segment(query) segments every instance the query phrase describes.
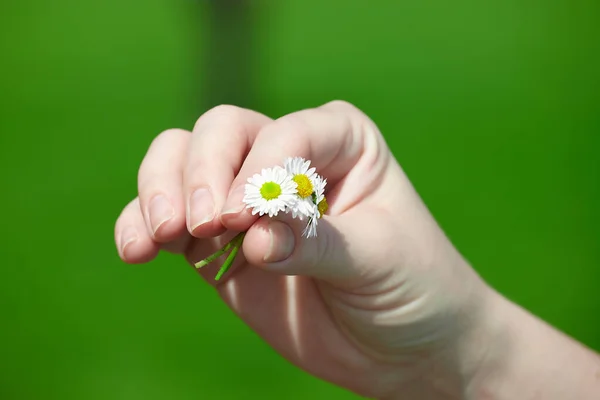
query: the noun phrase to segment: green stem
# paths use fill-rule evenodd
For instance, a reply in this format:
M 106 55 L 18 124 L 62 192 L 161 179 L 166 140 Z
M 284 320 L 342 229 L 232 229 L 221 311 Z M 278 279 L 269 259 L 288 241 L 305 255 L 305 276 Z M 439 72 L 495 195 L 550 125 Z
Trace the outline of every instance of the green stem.
M 205 266 L 214 261 L 219 257 L 226 253 L 231 247 L 237 236 L 229 242 L 222 248 L 216 252 L 202 260 L 196 263 L 195 266 L 198 270 L 199 269 Z
M 223 264 L 215 277 L 215 281 L 218 281 L 230 268 L 233 263 L 242 244 L 244 236 L 245 236 L 245 232 L 242 232 L 235 237 L 231 242 L 235 242 L 233 249 Z

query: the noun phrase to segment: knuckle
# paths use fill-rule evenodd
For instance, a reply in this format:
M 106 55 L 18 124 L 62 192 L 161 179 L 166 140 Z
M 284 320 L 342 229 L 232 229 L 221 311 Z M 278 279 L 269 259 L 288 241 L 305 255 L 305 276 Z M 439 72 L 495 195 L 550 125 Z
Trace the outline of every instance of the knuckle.
M 322 108 L 330 110 L 334 112 L 343 114 L 346 118 L 348 125 L 363 125 L 365 124 L 370 125 L 374 123 L 372 121 L 363 111 L 353 104 L 344 100 L 334 100 L 329 102 L 322 106 Z
M 154 138 L 150 146 L 150 149 L 163 146 L 174 141 L 184 139 L 190 136 L 190 132 L 185 130 L 176 128 L 171 128 L 173 129 L 168 129 L 162 132 Z
M 375 122 L 364 112 L 356 106 L 344 100 L 333 100 L 322 107 L 336 113 L 341 116 L 345 125 L 344 131 L 348 133 L 346 147 L 351 148 L 357 143 L 361 143 L 364 136 L 373 137 L 377 138 L 377 140 L 381 140 L 381 134 Z
M 308 136 L 310 130 L 310 126 L 306 120 L 307 119 L 302 118 L 295 114 L 290 114 L 277 120 L 271 125 L 266 128 L 265 131 L 271 134 L 282 135 L 286 135 L 296 137 Z
M 259 133 L 262 138 L 267 140 L 283 150 L 291 146 L 298 151 L 304 152 L 309 150 L 309 142 L 311 126 L 305 119 L 293 114 L 291 114 L 277 120 L 263 128 Z
M 242 119 L 243 109 L 239 107 L 232 105 L 225 104 L 221 104 L 214 107 L 209 110 L 199 117 L 195 125 L 195 129 L 205 124 L 210 123 L 214 121 L 226 121 L 229 123 L 239 123 Z
M 338 110 L 349 112 L 355 112 L 360 111 L 356 106 L 349 102 L 344 100 L 332 100 L 323 105 L 323 107 Z

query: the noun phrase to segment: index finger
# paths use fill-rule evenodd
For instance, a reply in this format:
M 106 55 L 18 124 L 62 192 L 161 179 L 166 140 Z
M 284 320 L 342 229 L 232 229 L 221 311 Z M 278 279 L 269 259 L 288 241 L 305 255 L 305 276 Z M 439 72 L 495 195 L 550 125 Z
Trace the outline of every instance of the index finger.
M 186 214 L 187 228 L 192 236 L 201 237 L 212 237 L 221 234 L 224 229 L 217 217 L 220 213 L 227 196 L 232 181 L 239 170 L 251 144 L 262 127 L 272 120 L 259 113 L 247 109 L 226 105 L 222 105 L 212 109 L 200 117 L 194 127 L 191 142 L 188 148 L 187 160 L 183 174 L 183 193 L 186 200 Z

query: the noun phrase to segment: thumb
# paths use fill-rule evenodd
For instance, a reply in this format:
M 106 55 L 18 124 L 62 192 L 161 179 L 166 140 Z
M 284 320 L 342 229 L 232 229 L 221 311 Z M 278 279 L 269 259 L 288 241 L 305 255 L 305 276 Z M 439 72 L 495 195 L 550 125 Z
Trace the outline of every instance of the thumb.
M 333 282 L 351 282 L 365 277 L 381 257 L 381 255 L 390 252 L 382 250 L 386 244 L 381 237 L 381 222 L 375 220 L 371 214 L 368 219 L 349 213 L 342 216 L 325 216 L 319 220 L 316 237 L 306 238 L 301 235 L 307 223 L 286 215 L 274 218 L 262 217 L 249 229 L 245 237 L 243 248 L 246 259 L 250 264 L 270 271 L 287 275 L 302 275 Z

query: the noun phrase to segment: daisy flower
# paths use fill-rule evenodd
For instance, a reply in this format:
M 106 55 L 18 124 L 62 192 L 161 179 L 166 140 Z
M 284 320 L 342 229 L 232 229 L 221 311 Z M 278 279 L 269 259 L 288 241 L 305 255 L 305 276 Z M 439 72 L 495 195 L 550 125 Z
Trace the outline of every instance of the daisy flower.
M 287 211 L 292 213 L 292 218 L 298 218 L 301 220 L 305 217 L 311 218 L 317 211 L 312 197 L 315 190 L 315 186 L 318 176 L 314 167 L 310 168 L 310 161 L 300 157 L 290 157 L 284 160 L 284 167 L 287 173 L 291 175 L 292 179 L 297 185 L 297 192 L 298 200 L 295 207 L 290 207 Z
M 252 208 L 252 215 L 258 214 L 262 216 L 266 214 L 270 217 L 276 216 L 281 211 L 295 207 L 298 200 L 297 193 L 297 183 L 292 180 L 292 176 L 283 168 L 276 166 L 277 167 L 263 169 L 260 174 L 253 175 L 245 186 L 245 195 L 243 201 L 247 205 L 246 208 Z
M 311 200 L 314 208 L 314 214 L 310 216 L 302 235 L 308 238 L 317 236 L 317 229 L 318 221 L 326 212 L 328 208 L 328 204 L 324 192 L 327 181 L 319 175 L 317 175 L 314 181 L 314 191 L 311 196 Z
M 300 157 L 289 157 L 284 162 L 284 167 L 279 166 L 263 169 L 260 174 L 255 174 L 247 180 L 243 201 L 246 205 L 246 209 L 252 209 L 252 215 L 267 215 L 271 217 L 277 216 L 280 211 L 293 214 L 293 218 L 303 219 L 308 218 L 307 224 L 301 235 L 307 238 L 316 237 L 317 233 L 318 220 L 327 212 L 328 206 L 325 194 L 326 179 L 317 174 L 315 168 L 310 168 L 311 162 Z M 216 281 L 220 280 L 231 267 L 243 243 L 246 232 L 240 232 L 219 250 L 205 258 L 195 263 L 196 268 L 201 268 L 214 261 L 229 251 L 229 254 L 215 277 Z
M 328 206 L 326 198 L 324 194 L 325 187 L 327 183 L 327 180 L 318 175 L 317 176 L 314 182 L 315 190 L 313 194 L 313 201 L 316 205 L 318 210 L 318 218 L 320 218 L 327 212 Z

